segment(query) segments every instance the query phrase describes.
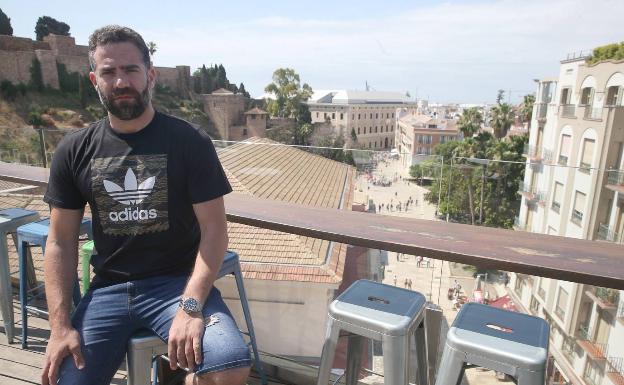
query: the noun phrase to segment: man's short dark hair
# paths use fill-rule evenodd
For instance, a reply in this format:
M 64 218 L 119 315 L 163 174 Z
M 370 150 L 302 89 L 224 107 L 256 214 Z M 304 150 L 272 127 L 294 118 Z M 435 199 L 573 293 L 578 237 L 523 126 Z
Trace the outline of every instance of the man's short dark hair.
M 97 47 L 100 46 L 112 43 L 130 42 L 136 46 L 142 54 L 145 65 L 148 69 L 151 67 L 150 54 L 147 46 L 140 34 L 130 28 L 116 25 L 107 25 L 94 31 L 89 38 L 89 52 L 88 54 L 91 70 L 95 70 L 95 63 L 94 54 Z

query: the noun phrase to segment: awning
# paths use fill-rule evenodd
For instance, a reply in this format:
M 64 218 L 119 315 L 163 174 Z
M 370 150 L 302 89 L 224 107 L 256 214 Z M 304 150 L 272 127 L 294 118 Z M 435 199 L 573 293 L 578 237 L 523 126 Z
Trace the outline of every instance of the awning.
M 510 295 L 506 295 L 491 301 L 488 305 L 496 307 L 506 310 L 514 311 L 518 311 L 514 302 L 509 296 Z

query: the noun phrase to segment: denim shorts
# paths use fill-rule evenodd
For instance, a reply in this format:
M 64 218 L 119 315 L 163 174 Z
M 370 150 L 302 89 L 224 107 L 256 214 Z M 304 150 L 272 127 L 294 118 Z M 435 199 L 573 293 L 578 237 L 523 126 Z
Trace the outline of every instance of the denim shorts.
M 72 315 L 72 324 L 80 332 L 82 353 L 85 361 L 85 368 L 78 370 L 71 355 L 64 360 L 61 366 L 58 383 L 64 385 L 73 384 L 108 385 L 125 357 L 128 341 L 135 332 L 142 329 L 150 329 L 164 341 L 168 341 L 168 334 L 173 319 L 179 308 L 179 299 L 185 287 L 188 276 L 160 276 L 95 288 L 87 292 Z M 250 351 L 239 330 L 218 289 L 213 287 L 203 309 L 204 317 L 213 321 L 206 324 L 203 339 L 203 362 L 195 368 L 196 374 L 212 372 L 251 365 Z

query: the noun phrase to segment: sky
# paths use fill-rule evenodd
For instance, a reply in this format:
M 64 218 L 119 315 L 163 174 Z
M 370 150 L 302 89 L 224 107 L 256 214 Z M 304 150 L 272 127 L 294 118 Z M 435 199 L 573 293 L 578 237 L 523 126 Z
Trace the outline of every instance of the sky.
M 11 19 L 15 36 L 35 38 L 34 27 L 39 16 L 50 16 L 71 25 L 70 33 L 78 44 L 86 45 L 90 32 L 104 24 L 128 25 L 158 45 L 153 61 L 156 66 L 190 65 L 192 71 L 204 64 L 224 64 L 230 82 L 241 83 L 255 97 L 262 95 L 276 68 L 291 67 L 314 89 L 340 89 L 363 90 L 367 82 L 373 90 L 407 92 L 413 97 L 440 103 L 493 103 L 498 89 L 506 89 L 506 100 L 518 104 L 524 95 L 535 91 L 534 79 L 557 76 L 560 62 L 569 53 L 624 40 L 621 17 L 624 13 L 624 0 L 515 0 L 413 1 L 402 0 L 364 1 L 344 0 L 303 2 L 290 0 L 268 1 L 210 1 L 202 0 L 157 2 L 108 0 L 99 2 L 2 0 L 0 7 Z

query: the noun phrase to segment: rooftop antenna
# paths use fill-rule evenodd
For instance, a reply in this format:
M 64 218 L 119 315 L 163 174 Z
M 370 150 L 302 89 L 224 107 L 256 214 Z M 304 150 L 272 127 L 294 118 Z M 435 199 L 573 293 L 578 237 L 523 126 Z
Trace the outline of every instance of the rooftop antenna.
M 367 92 L 370 91 L 370 87 L 367 81 L 365 81 L 365 89 Z

